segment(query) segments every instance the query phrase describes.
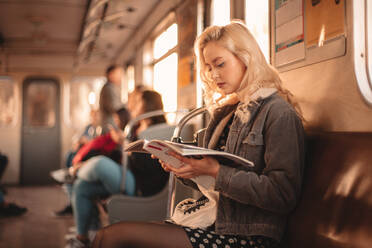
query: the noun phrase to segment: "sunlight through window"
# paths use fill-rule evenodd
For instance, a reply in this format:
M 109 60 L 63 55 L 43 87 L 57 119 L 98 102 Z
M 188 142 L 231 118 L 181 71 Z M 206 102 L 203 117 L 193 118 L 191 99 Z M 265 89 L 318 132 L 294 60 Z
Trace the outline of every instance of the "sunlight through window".
M 157 59 L 164 55 L 165 53 L 177 45 L 178 40 L 177 33 L 177 24 L 173 24 L 165 31 L 155 39 L 154 44 L 154 58 Z
M 82 128 L 88 124 L 90 120 L 90 113 L 92 109 L 98 109 L 100 91 L 106 80 L 105 78 L 101 77 L 74 77 L 71 81 L 69 96 L 70 96 L 69 103 L 69 117 L 72 127 L 77 128 L 77 129 Z
M 134 67 L 135 66 L 131 65 L 127 67 L 126 73 L 128 86 L 127 85 L 128 89 L 128 92 L 132 92 L 134 90 L 135 86 L 135 74 Z
M 264 54 L 267 61 L 270 62 L 270 58 L 269 25 L 269 10 L 268 1 L 246 0 L 245 5 L 245 19 L 247 26 L 251 32 L 254 36 Z
M 177 46 L 178 40 L 178 31 L 177 24 L 175 23 L 170 26 L 154 40 L 153 47 L 153 51 L 154 59 L 162 58 L 155 62 L 153 69 L 153 89 L 161 94 L 164 106 L 164 111 L 177 111 L 178 77 L 178 55 L 174 52 L 170 53 L 169 51 L 173 49 Z
M 177 75 L 178 57 L 176 53 L 172 53 L 171 55 L 157 63 L 154 67 L 154 90 L 158 92 L 162 95 L 162 98 L 164 106 L 164 111 L 173 111 L 177 110 Z
M 212 3 L 211 10 L 212 14 L 211 16 L 212 20 L 211 21 L 211 25 L 225 25 L 229 23 L 230 21 L 230 0 L 213 0 Z
M 7 77 L 0 76 L 0 126 L 10 126 L 11 124 L 15 124 L 16 114 L 15 116 L 16 110 L 16 104 L 15 85 L 14 81 L 11 78 Z

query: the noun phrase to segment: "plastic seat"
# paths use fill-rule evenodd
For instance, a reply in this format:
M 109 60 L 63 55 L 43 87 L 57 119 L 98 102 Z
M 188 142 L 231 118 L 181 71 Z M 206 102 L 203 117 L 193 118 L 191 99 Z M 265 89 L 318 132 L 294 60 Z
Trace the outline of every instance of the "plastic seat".
M 167 214 L 168 190 L 168 183 L 164 188 L 164 189 L 155 195 L 147 197 L 139 197 L 123 195 L 124 194 L 113 195 L 109 200 L 107 206 L 110 224 L 112 224 L 121 221 L 160 221 L 165 219 Z
M 145 197 L 133 196 L 128 196 L 124 194 L 118 194 L 110 197 L 107 202 L 107 207 L 109 222 L 112 224 L 121 221 L 160 221 L 165 219 L 167 215 L 167 210 L 169 191 L 168 183 L 160 192 L 152 196 Z M 176 127 L 165 123 L 161 123 L 150 127 L 139 134 L 139 139 L 154 139 L 171 140 L 174 131 Z M 165 114 L 165 112 L 159 111 L 154 111 L 140 116 L 128 124 L 124 132 L 126 134 L 131 133 L 131 129 L 139 120 L 159 115 Z M 190 125 L 183 131 L 182 135 L 186 137 L 192 136 L 193 131 Z M 123 155 L 126 156 L 125 152 Z

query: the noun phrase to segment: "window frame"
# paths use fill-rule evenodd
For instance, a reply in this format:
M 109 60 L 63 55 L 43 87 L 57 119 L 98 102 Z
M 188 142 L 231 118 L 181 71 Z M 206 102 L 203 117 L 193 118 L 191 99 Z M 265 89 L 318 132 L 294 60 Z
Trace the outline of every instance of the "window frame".
M 19 112 L 20 100 L 19 86 L 13 78 L 13 77 L 5 75 L 0 75 L 0 81 L 2 80 L 6 80 L 10 82 L 13 86 L 14 107 L 13 111 L 14 113 L 14 117 L 10 123 L 8 124 L 2 124 L 4 123 L 0 122 L 0 127 L 3 128 L 8 128 L 15 127 L 19 122 L 19 114 L 16 114 Z
M 143 68 L 144 78 L 143 82 L 146 86 L 150 86 L 153 90 L 154 88 L 155 65 L 164 60 L 170 56 L 174 53 L 178 56 L 178 49 L 179 45 L 178 34 L 178 23 L 177 23 L 175 13 L 171 12 L 168 16 L 161 21 L 155 28 L 150 37 L 144 46 L 143 61 Z M 154 48 L 155 40 L 164 32 L 174 24 L 177 25 L 177 41 L 176 45 L 168 50 L 158 58 L 154 58 Z M 177 97 L 176 108 L 177 110 L 178 106 L 178 65 L 177 68 L 177 89 L 175 93 Z

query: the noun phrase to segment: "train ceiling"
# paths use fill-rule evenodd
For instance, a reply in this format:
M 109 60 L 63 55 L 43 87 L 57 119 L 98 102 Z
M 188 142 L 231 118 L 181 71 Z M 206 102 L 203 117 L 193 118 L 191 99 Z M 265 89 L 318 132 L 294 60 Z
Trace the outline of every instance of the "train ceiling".
M 144 20 L 144 19 L 161 0 L 0 0 L 0 71 L 4 72 L 33 70 L 31 68 L 42 67 L 53 69 L 72 70 L 95 67 L 100 68 L 115 61 L 117 55 Z

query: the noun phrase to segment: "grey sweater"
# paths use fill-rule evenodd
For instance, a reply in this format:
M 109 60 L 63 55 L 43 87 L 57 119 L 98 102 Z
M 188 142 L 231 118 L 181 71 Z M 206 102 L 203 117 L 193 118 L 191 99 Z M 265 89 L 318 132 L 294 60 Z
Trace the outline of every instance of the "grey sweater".
M 100 124 L 102 128 L 102 134 L 107 133 L 109 130 L 109 125 L 116 126 L 114 121 L 113 118 L 113 114 L 122 107 L 124 106 L 122 102 L 121 103 L 120 92 L 120 88 L 115 85 L 114 83 L 108 82 L 102 88 L 100 93 L 99 104 L 100 120 Z

